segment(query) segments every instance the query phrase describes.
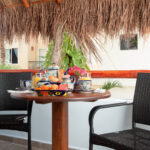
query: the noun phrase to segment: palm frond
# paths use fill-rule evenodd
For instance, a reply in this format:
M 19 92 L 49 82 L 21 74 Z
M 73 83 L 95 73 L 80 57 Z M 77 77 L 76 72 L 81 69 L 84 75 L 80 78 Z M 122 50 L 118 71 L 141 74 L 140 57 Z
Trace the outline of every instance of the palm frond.
M 114 82 L 109 81 L 105 82 L 103 86 L 102 85 L 102 89 L 111 90 L 109 89 L 117 87 L 122 88 L 122 84 L 117 80 L 113 81 Z

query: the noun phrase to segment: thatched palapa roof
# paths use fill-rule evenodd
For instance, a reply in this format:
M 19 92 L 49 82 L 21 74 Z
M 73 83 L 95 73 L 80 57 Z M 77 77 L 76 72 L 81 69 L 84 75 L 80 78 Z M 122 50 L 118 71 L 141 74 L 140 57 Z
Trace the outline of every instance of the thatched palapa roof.
M 34 3 L 40 0 L 0 0 L 0 6 L 1 10 L 0 15 L 0 35 L 2 35 L 4 39 L 11 41 L 15 35 L 20 37 L 23 33 L 27 37 L 32 34 L 35 38 L 38 34 L 41 34 L 43 38 L 46 37 L 53 38 L 55 32 L 57 27 L 60 23 L 64 23 L 65 28 L 69 31 L 73 33 L 82 39 L 88 35 L 94 35 L 99 32 L 104 32 L 108 35 L 113 36 L 118 34 L 122 30 L 126 32 L 134 32 L 137 28 L 142 35 L 149 33 L 150 23 L 149 15 L 150 13 L 150 0 L 64 0 L 59 4 L 54 0 L 39 4 Z M 29 6 L 24 7 L 23 2 L 28 2 Z M 45 1 L 50 1 L 48 0 L 42 0 Z

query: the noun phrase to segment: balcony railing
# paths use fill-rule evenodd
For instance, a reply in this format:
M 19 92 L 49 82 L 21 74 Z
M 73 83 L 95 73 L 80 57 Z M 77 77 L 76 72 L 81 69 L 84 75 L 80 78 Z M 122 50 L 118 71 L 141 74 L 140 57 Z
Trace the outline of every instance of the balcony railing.
M 40 69 L 41 67 L 44 62 L 45 61 L 28 61 L 28 69 Z
M 91 72 L 90 70 L 92 78 L 136 78 L 138 73 L 141 72 L 146 73 L 150 73 L 150 70 L 100 70 L 102 71 L 98 70 L 100 71 L 96 70 L 92 70 Z M 36 73 L 40 70 L 37 68 L 33 69 L 19 69 L 15 70 L 17 69 L 13 70 L 0 70 L 0 73 L 11 72 L 33 72 L 34 75 Z

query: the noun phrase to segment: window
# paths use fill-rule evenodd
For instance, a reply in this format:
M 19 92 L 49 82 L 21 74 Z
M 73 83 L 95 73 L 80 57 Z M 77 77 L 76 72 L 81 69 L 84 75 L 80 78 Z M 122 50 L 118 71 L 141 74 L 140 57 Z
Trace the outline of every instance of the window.
M 7 64 L 17 64 L 18 62 L 18 49 L 17 48 L 13 48 L 11 49 L 6 49 L 5 58 L 6 65 Z
M 120 50 L 136 50 L 138 47 L 138 38 L 137 34 L 134 34 L 129 36 L 125 35 L 121 35 L 120 38 Z
M 45 57 L 47 53 L 48 49 L 39 49 L 39 52 L 38 61 L 41 62 L 45 61 Z
M 38 67 L 41 67 L 45 61 L 45 57 L 47 53 L 48 49 L 39 49 L 38 54 Z

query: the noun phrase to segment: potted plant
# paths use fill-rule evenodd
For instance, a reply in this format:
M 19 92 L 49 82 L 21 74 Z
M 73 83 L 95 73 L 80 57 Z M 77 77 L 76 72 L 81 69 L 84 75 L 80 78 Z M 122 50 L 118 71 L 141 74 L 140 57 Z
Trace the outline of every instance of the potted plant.
M 116 87 L 121 88 L 122 88 L 122 84 L 117 80 L 113 81 L 112 82 L 110 81 L 105 82 L 103 86 L 102 85 L 102 89 L 109 90 Z

